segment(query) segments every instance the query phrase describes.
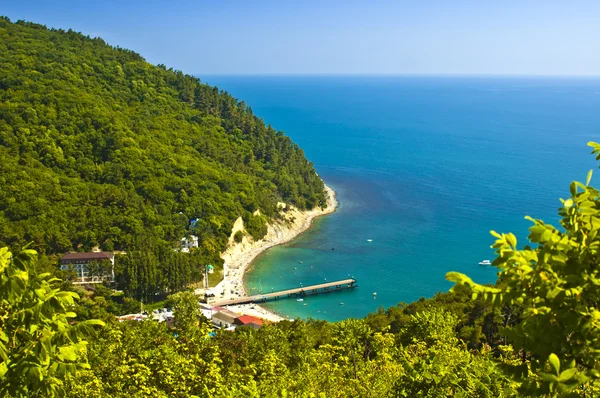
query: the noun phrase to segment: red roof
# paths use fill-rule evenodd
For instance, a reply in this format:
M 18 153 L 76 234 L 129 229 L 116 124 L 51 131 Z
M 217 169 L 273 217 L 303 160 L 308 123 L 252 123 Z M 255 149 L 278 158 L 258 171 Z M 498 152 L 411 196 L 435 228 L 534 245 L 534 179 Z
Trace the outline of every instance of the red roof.
M 248 315 L 243 315 L 236 318 L 236 322 L 237 321 L 243 325 L 248 325 L 252 323 L 259 324 L 257 325 L 262 325 L 262 321 L 258 318 Z
M 73 253 L 68 253 L 63 256 L 61 260 L 89 260 L 108 259 L 112 259 L 114 256 L 113 252 L 71 252 Z

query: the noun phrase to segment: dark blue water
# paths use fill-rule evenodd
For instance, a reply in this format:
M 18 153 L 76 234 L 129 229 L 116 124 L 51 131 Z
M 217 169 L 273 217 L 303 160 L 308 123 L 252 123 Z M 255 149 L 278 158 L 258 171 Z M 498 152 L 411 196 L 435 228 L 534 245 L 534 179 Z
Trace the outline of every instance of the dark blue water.
M 272 249 L 258 259 L 246 279 L 246 287 L 269 291 L 355 276 L 360 285 L 356 290 L 306 298 L 303 303 L 290 300 L 269 304 L 275 311 L 291 317 L 309 317 L 333 320 L 362 316 L 377 309 L 430 296 L 451 286 L 445 279 L 445 273 L 452 270 L 466 273 L 479 282 L 494 282 L 496 277 L 494 268 L 478 266 L 479 261 L 493 258 L 491 230 L 515 233 L 523 245 L 529 224 L 523 217 L 527 215 L 557 223 L 558 198 L 568 196 L 568 185 L 573 179 L 584 180 L 588 170 L 597 166 L 586 145 L 589 140 L 600 140 L 600 79 L 364 77 L 215 77 L 205 79 L 245 101 L 269 124 L 284 132 L 300 145 L 325 181 L 337 191 L 341 206 L 335 214 L 319 220 L 312 229 L 290 244 Z

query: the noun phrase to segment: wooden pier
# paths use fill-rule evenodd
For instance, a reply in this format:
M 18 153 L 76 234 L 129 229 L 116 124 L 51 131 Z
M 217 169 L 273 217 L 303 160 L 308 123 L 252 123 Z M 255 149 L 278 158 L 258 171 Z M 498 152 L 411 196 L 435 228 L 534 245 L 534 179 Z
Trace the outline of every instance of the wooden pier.
M 356 288 L 356 279 L 345 279 L 342 280 L 290 289 L 275 292 L 267 293 L 227 300 L 223 299 L 218 299 L 209 303 L 216 306 L 220 306 L 251 303 L 263 303 L 269 300 L 277 300 L 282 298 L 301 297 L 314 294 L 325 293 L 347 289 Z

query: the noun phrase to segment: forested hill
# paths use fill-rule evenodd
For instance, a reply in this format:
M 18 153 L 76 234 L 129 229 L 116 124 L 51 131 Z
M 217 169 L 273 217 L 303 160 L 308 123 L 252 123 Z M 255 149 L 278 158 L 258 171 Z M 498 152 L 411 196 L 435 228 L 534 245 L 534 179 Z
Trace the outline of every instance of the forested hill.
M 0 24 L 0 241 L 15 248 L 33 240 L 36 249 L 50 254 L 99 246 L 107 251 L 157 243 L 173 243 L 185 234 L 190 219 L 200 218 L 194 232 L 200 236 L 203 256 L 215 257 L 224 248 L 235 219 L 242 215 L 253 235 L 262 236 L 267 218 L 277 217 L 276 202 L 285 201 L 303 209 L 326 204 L 323 183 L 301 149 L 288 138 L 255 116 L 246 104 L 196 78 L 160 65 L 154 66 L 132 51 L 112 47 L 99 38 L 91 38 L 75 32 L 51 29 L 35 24 L 1 18 Z M 258 208 L 264 216 L 251 216 Z

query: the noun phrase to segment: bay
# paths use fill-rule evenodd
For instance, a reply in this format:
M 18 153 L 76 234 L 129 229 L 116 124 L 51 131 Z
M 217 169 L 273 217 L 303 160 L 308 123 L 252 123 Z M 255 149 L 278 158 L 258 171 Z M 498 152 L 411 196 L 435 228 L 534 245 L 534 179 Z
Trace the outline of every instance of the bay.
M 316 221 L 311 229 L 289 244 L 269 249 L 258 258 L 244 280 L 248 292 L 277 290 L 355 276 L 359 287 L 353 290 L 309 297 L 302 302 L 283 300 L 266 306 L 290 318 L 314 318 L 332 321 L 363 316 L 380 308 L 431 296 L 450 287 L 444 276 L 450 270 L 463 272 L 480 282 L 495 282 L 495 268 L 478 266 L 479 261 L 493 258 L 491 230 L 516 233 L 521 245 L 525 243 L 530 223 L 523 216 L 530 215 L 558 225 L 559 198 L 569 196 L 568 185 L 573 179 L 584 180 L 588 170 L 598 168 L 586 142 L 600 139 L 600 79 L 580 78 L 357 76 L 206 76 L 201 79 L 229 92 L 252 107 L 254 113 L 292 138 L 305 152 L 325 181 L 337 191 L 340 207 L 336 213 Z

